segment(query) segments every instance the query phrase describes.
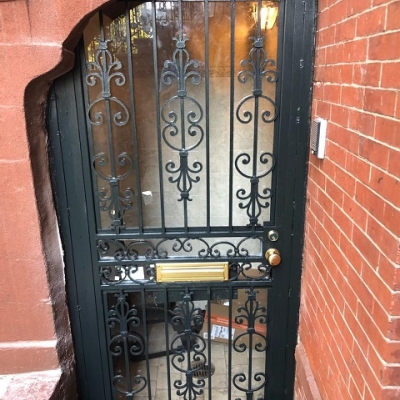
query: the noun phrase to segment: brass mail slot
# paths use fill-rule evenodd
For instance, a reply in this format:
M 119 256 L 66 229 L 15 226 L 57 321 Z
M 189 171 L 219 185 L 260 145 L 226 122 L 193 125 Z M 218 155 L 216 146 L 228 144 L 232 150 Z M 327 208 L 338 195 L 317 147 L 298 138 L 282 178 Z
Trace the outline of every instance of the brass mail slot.
M 208 262 L 203 263 L 197 262 L 191 262 L 187 263 L 164 263 L 156 264 L 156 282 L 173 282 L 196 281 L 224 281 L 229 279 L 229 262 L 218 262 L 214 263 Z

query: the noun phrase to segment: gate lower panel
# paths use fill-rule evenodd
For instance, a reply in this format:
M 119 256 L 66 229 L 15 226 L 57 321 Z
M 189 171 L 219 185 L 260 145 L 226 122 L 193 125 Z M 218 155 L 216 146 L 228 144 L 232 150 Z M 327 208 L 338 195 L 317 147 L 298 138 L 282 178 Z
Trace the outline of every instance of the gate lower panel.
M 209 399 L 220 400 L 264 400 L 268 381 L 266 366 L 268 344 L 267 333 L 268 318 L 267 313 L 268 285 L 259 283 L 238 285 L 230 283 L 165 285 L 155 284 L 125 287 L 118 290 L 103 290 L 103 296 L 107 336 L 109 365 L 114 399 L 191 400 Z

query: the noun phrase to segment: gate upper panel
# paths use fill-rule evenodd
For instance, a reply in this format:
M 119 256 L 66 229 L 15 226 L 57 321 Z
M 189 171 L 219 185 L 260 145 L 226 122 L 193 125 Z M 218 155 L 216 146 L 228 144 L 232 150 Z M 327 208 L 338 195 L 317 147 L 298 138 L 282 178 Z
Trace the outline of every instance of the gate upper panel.
M 238 227 L 254 228 L 273 221 L 275 192 L 273 174 L 275 165 L 274 146 L 275 123 L 279 114 L 275 99 L 278 74 L 276 67 L 278 29 L 276 4 L 269 2 L 178 1 L 174 2 L 114 3 L 93 17 L 84 33 L 86 110 L 95 206 L 98 230 L 131 230 L 143 233 L 146 229 L 165 231 L 170 228 L 189 228 Z

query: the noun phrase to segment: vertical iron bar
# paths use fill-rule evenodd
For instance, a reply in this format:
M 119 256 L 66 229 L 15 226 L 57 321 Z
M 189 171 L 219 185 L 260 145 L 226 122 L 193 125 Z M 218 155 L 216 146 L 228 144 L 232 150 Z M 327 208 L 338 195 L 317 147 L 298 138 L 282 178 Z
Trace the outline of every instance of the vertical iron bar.
M 168 313 L 168 309 L 167 307 L 169 303 L 168 300 L 168 294 L 167 287 L 164 287 L 163 297 L 164 299 L 164 319 L 165 323 L 164 325 L 165 329 L 166 349 L 167 372 L 167 376 L 168 396 L 168 400 L 171 400 L 171 383 L 170 378 L 171 374 L 170 367 L 170 358 L 169 337 L 169 326 Z
M 185 78 L 185 72 L 183 62 L 183 54 L 182 50 L 179 50 L 179 66 L 178 89 L 178 95 L 180 98 L 180 105 L 181 127 L 181 148 L 184 152 L 186 147 L 185 126 L 185 103 L 184 97 L 186 97 Z M 182 0 L 178 0 L 178 28 L 179 32 L 178 35 L 180 40 L 182 41 L 184 36 L 183 29 L 183 15 L 182 17 L 183 9 Z M 184 215 L 184 227 L 186 232 L 188 229 L 188 199 L 184 197 L 183 201 Z M 187 183 L 186 179 L 183 179 L 183 191 L 186 192 L 187 190 Z M 185 88 L 183 95 L 182 93 L 182 89 Z M 187 171 L 188 165 L 185 166 Z M 181 158 L 181 166 L 182 164 L 182 156 Z M 186 162 L 187 164 L 187 157 Z
M 156 2 L 157 1 L 153 0 L 152 5 L 152 20 L 153 42 L 154 84 L 155 83 L 156 111 L 157 134 L 158 150 L 159 179 L 160 189 L 160 200 L 161 222 L 161 231 L 165 233 L 165 219 L 164 196 L 163 171 L 162 142 L 161 137 L 160 107 L 159 85 L 158 72 L 157 34 L 156 17 Z
M 130 91 L 129 89 L 131 112 L 131 119 L 133 142 L 133 146 L 135 162 L 135 169 L 136 191 L 137 198 L 138 216 L 138 222 L 139 232 L 142 233 L 143 231 L 143 220 L 141 198 L 141 194 L 140 171 L 137 135 L 136 116 L 135 107 L 133 73 L 132 59 L 131 36 L 131 26 L 129 5 L 130 4 L 126 3 L 125 15 L 126 31 L 126 36 L 128 57 L 128 73 L 130 85 Z
M 209 112 L 209 0 L 205 0 L 204 4 L 205 12 L 205 28 L 204 26 L 205 32 L 205 102 L 206 124 L 206 211 L 207 215 L 206 220 L 207 232 L 210 232 L 210 166 L 210 135 Z
M 147 380 L 148 396 L 149 400 L 153 399 L 152 398 L 151 393 L 151 377 L 150 373 L 149 354 L 149 347 L 148 349 L 149 343 L 148 337 L 147 322 L 146 311 L 145 294 L 145 290 L 143 287 L 140 292 L 141 296 L 142 314 L 143 333 L 145 350 Z
M 211 291 L 210 284 L 207 289 L 207 306 L 206 304 L 207 310 L 207 335 L 208 357 L 208 388 L 209 388 L 208 392 L 208 396 L 209 400 L 212 400 L 212 387 L 211 366 L 212 357 L 211 350 L 212 343 L 211 340 L 211 308 L 210 310 L 211 304 Z
M 106 110 L 106 117 L 107 127 L 108 141 L 110 156 L 111 177 L 116 177 L 115 168 L 115 153 L 113 141 L 113 137 L 111 123 L 110 100 L 107 98 L 105 98 Z M 100 39 L 103 43 L 105 40 L 103 21 L 103 15 L 102 11 L 99 11 L 100 33 Z M 103 61 L 106 62 L 106 50 L 101 50 Z
M 256 96 L 254 100 L 255 100 L 254 113 L 254 127 L 253 150 L 253 179 L 257 179 L 257 167 L 258 155 L 257 157 L 258 149 L 258 131 L 259 123 L 258 125 L 259 119 L 259 97 Z M 253 218 L 256 214 L 256 207 L 257 197 L 258 193 L 253 191 L 252 187 L 252 197 L 253 195 L 252 204 L 252 209 L 251 214 Z M 255 231 L 256 224 L 254 222 L 252 225 L 252 230 Z M 257 58 L 259 58 L 259 52 L 257 52 Z M 256 187 L 258 188 L 258 184 Z
M 232 382 L 232 299 L 233 297 L 232 286 L 229 286 L 229 303 L 228 324 L 228 400 L 231 400 Z
M 248 391 L 251 392 L 252 388 L 252 372 L 253 374 L 252 358 L 253 350 L 252 352 L 253 344 L 253 334 L 251 331 L 249 335 L 248 360 Z M 250 302 L 250 310 L 248 322 L 248 330 L 250 327 L 253 331 L 255 327 L 255 314 L 254 316 L 255 311 L 254 309 L 255 301 L 252 296 L 255 296 L 254 292 L 254 288 L 252 285 L 250 288 L 248 297 L 252 295 Z
M 104 324 L 106 332 L 106 340 L 108 348 L 107 351 L 108 355 L 107 360 L 108 358 L 109 369 L 110 373 L 114 374 L 114 369 L 112 360 L 112 356 L 110 354 L 110 349 L 109 349 L 111 337 L 107 322 L 108 320 L 108 314 L 109 308 L 107 296 L 108 293 L 104 291 L 102 295 L 103 299 L 103 304 L 104 318 L 105 324 Z M 115 389 L 114 385 L 111 385 L 112 394 L 115 399 Z
M 126 382 L 127 385 L 126 390 L 127 393 L 132 393 L 133 391 L 132 380 L 130 368 L 130 358 L 129 345 L 127 336 L 123 335 L 125 336 L 122 337 L 123 341 L 124 362 L 125 366 Z M 128 332 L 129 330 L 128 326 L 128 322 L 126 319 L 126 315 L 124 315 L 123 318 L 123 327 L 121 327 L 122 321 L 120 321 L 120 328 L 119 326 L 120 331 L 124 331 Z M 118 303 L 122 297 L 123 298 L 124 298 L 124 294 L 122 290 L 121 290 L 119 294 Z M 127 302 L 128 312 L 130 306 L 129 302 Z
M 229 173 L 229 229 L 232 233 L 233 203 L 233 164 L 234 142 L 234 94 L 235 60 L 235 0 L 231 0 L 231 8 L 230 12 L 231 18 L 231 33 L 230 54 L 231 58 L 230 79 L 230 145 L 230 150 Z

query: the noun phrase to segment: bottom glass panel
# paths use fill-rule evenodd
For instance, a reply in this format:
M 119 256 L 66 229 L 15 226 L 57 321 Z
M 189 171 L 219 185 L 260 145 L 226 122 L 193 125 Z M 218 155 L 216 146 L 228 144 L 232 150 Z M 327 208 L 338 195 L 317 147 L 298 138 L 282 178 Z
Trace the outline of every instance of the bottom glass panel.
M 267 314 L 268 288 L 252 286 L 240 287 L 218 286 L 190 287 L 183 284 L 179 287 L 156 289 L 141 288 L 137 290 L 122 290 L 104 293 L 108 331 L 108 350 L 114 399 L 191 400 L 264 400 L 268 381 L 266 370 L 267 342 Z

